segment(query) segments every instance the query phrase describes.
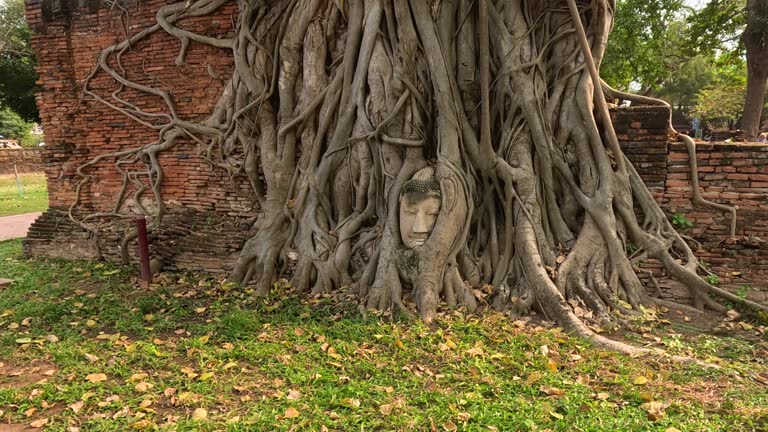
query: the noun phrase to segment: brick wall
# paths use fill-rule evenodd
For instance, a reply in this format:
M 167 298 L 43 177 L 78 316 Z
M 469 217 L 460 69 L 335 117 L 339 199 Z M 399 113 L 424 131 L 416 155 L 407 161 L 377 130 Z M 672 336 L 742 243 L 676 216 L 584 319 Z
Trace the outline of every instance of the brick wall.
M 709 143 L 697 145 L 697 159 L 699 171 L 699 185 L 704 198 L 714 202 L 737 207 L 736 239 L 730 237 L 730 215 L 707 206 L 694 206 L 691 201 L 692 191 L 688 153 L 685 145 L 676 141 L 672 135 L 665 141 L 664 127 L 669 115 L 668 109 L 656 107 L 640 107 L 613 110 L 613 119 L 622 147 L 669 217 L 680 213 L 694 225 L 681 231 L 697 242 L 696 255 L 717 274 L 722 284 L 731 290 L 746 285 L 751 286 L 749 298 L 764 302 L 768 301 L 768 145 L 749 143 Z M 677 298 L 687 298 L 687 293 L 674 283 L 662 283 L 666 295 Z M 663 275 L 657 263 L 647 262 L 646 267 L 652 269 L 658 277 Z
M 91 257 L 99 253 L 108 258 L 118 258 L 119 233 L 126 228 L 125 224 L 113 226 L 98 238 L 98 247 L 84 231 L 69 221 L 66 212 L 75 198 L 75 190 L 80 178 L 76 174 L 77 167 L 99 155 L 133 148 L 156 141 L 158 133 L 83 95 L 83 86 L 104 48 L 122 41 L 124 29 L 133 35 L 154 23 L 156 11 L 173 0 L 125 1 L 120 3 L 128 12 L 128 19 L 116 8 L 87 6 L 79 9 L 67 1 L 68 11 L 51 16 L 42 0 L 26 0 L 26 18 L 35 32 L 31 42 L 37 54 L 41 89 L 37 101 L 46 134 L 47 145 L 42 154 L 49 186 L 50 208 L 33 226 L 25 245 L 26 253 L 65 257 Z M 152 252 L 164 258 L 171 268 L 217 271 L 230 267 L 254 218 L 253 199 L 245 179 L 231 179 L 197 157 L 198 151 L 194 142 L 180 140 L 178 145 L 160 156 L 165 176 L 162 193 L 169 211 L 163 228 L 153 234 L 157 248 Z M 161 30 L 141 41 L 122 56 L 122 64 L 133 81 L 172 92 L 179 118 L 201 120 L 211 112 L 232 72 L 233 62 L 230 51 L 192 43 L 182 66 L 175 65 L 181 42 Z M 94 178 L 82 188 L 81 208 L 88 212 L 111 210 L 122 183 L 112 159 L 105 159 L 86 171 Z M 210 16 L 184 19 L 183 28 L 213 36 L 232 37 L 237 17 L 237 4 L 233 2 Z M 148 112 L 167 112 L 161 98 L 126 90 L 121 96 Z M 114 79 L 99 71 L 89 86 L 106 99 L 117 88 Z
M 97 8 L 95 3 L 54 16 L 44 10 L 41 0 L 27 0 L 27 17 L 35 33 L 32 42 L 38 56 L 39 85 L 44 89 L 37 97 L 48 144 L 41 152 L 48 178 L 51 208 L 34 225 L 25 244 L 27 253 L 67 257 L 90 257 L 100 253 L 109 258 L 118 258 L 119 233 L 125 226 L 115 226 L 101 235 L 96 243 L 81 229 L 68 221 L 65 213 L 75 197 L 77 166 L 101 154 L 128 149 L 155 141 L 158 133 L 82 95 L 82 88 L 102 49 L 122 40 L 124 30 L 132 34 L 153 23 L 156 10 L 171 0 L 123 1 L 129 17 L 124 23 L 120 9 Z M 727 283 L 768 279 L 765 239 L 767 226 L 760 213 L 766 214 L 766 147 L 744 145 L 709 145 L 701 147 L 702 186 L 706 197 L 740 207 L 738 224 L 740 240 L 730 240 L 726 234 L 727 217 L 713 210 L 691 206 L 685 149 L 674 143 L 668 127 L 669 111 L 662 108 L 632 108 L 613 111 L 613 118 L 622 146 L 655 196 L 671 214 L 681 212 L 695 223 L 688 233 L 703 244 L 698 256 L 711 263 Z M 153 233 L 153 253 L 162 257 L 171 268 L 226 272 L 231 266 L 244 238 L 248 238 L 254 217 L 253 198 L 244 179 L 230 180 L 198 158 L 196 144 L 183 141 L 161 156 L 165 174 L 162 190 L 169 212 L 162 228 Z M 179 116 L 200 121 L 210 112 L 225 86 L 225 81 L 214 77 L 230 77 L 233 65 L 230 52 L 192 43 L 185 65 L 175 66 L 180 42 L 163 32 L 157 32 L 124 54 L 122 63 L 133 81 L 169 90 L 173 94 Z M 110 209 L 122 183 L 112 160 L 104 159 L 88 171 L 94 181 L 83 188 L 82 209 L 90 212 Z M 212 16 L 186 19 L 182 27 L 210 35 L 231 36 L 237 13 L 235 2 Z M 126 90 L 124 97 L 147 111 L 163 112 L 162 99 Z M 92 80 L 92 88 L 106 98 L 117 88 L 113 79 L 100 71 Z
M 41 156 L 41 150 L 37 149 L 0 149 L 0 175 L 9 175 L 14 174 L 14 164 L 18 173 L 42 173 L 44 168 Z

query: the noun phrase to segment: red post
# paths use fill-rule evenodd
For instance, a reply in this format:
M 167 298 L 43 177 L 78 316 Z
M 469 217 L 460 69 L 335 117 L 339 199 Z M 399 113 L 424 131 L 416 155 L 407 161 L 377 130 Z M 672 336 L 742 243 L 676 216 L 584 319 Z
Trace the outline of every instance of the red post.
M 152 278 L 149 261 L 148 240 L 146 223 L 146 219 L 143 217 L 137 217 L 135 221 L 137 232 L 141 273 L 141 288 L 148 288 L 150 281 L 151 283 Z

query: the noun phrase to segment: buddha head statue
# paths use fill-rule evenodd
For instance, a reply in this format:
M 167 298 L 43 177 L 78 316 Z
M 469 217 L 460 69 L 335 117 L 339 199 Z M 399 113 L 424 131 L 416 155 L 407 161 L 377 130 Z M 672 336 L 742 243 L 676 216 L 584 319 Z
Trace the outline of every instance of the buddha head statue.
M 435 167 L 425 167 L 414 174 L 403 186 L 400 194 L 399 205 L 399 226 L 402 241 L 406 248 L 412 249 L 425 243 L 432 231 L 441 207 L 441 192 L 440 185 L 435 176 Z

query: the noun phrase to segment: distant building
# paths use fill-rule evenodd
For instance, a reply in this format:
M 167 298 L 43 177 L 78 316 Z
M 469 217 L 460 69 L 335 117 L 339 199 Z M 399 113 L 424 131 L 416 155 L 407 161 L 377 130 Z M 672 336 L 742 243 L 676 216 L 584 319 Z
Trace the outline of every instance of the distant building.
M 37 123 L 34 123 L 32 128 L 30 132 L 33 135 L 43 135 L 43 130 L 41 125 Z

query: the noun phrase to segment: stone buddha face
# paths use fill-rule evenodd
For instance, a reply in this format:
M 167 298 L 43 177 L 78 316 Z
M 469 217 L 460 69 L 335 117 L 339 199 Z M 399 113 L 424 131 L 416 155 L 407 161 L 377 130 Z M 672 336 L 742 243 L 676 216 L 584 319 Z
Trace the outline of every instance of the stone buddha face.
M 439 184 L 435 177 L 435 171 L 433 167 L 426 167 L 416 172 L 410 180 L 404 184 L 400 195 L 399 206 L 399 221 L 401 238 L 406 248 L 411 249 L 421 246 L 425 243 L 432 231 L 441 207 L 441 193 Z

